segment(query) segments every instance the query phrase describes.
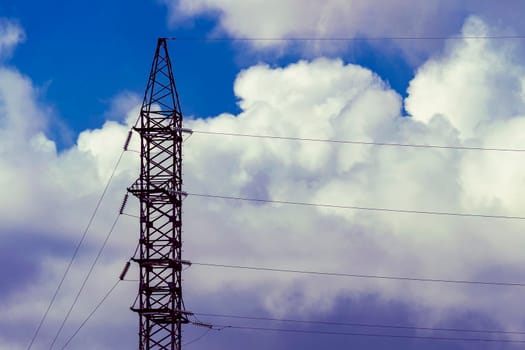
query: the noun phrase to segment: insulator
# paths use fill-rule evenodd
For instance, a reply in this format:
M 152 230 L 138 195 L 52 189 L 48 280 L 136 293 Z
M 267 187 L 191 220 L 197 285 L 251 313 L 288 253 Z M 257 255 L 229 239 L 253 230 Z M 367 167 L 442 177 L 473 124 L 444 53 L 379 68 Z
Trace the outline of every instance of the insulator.
M 126 206 L 128 199 L 129 195 L 127 193 L 124 197 L 123 201 L 121 205 L 119 213 L 122 215 L 124 212 L 124 210 Z
M 119 275 L 120 280 L 124 280 L 125 277 L 130 267 L 130 261 L 127 261 L 122 272 L 121 271 L 120 277 Z
M 213 325 L 211 324 L 200 322 L 194 322 L 196 321 L 192 322 L 192 324 L 199 327 L 203 327 L 211 329 L 213 329 Z
M 182 128 L 179 130 L 183 133 L 193 134 L 193 130 L 188 128 Z
M 192 265 L 191 261 L 187 260 L 177 260 L 183 265 L 191 266 Z
M 128 133 L 124 146 L 124 151 L 127 151 L 128 149 L 129 144 L 131 140 L 132 135 L 132 131 L 130 130 Z

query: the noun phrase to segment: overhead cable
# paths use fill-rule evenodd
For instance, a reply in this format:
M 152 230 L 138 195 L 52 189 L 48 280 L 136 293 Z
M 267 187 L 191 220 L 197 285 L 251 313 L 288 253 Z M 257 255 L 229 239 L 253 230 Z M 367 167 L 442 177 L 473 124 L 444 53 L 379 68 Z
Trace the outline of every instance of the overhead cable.
M 192 36 L 183 36 L 163 38 L 167 40 L 184 41 L 218 42 L 269 41 L 283 42 L 287 41 L 298 42 L 321 41 L 334 42 L 371 41 L 394 40 L 462 40 L 466 39 L 483 40 L 509 40 L 524 39 L 525 35 L 467 35 L 463 36 L 455 35 L 451 36 L 441 35 L 400 35 L 398 36 L 350 37 L 280 37 L 214 37 Z
M 200 130 L 193 130 L 194 134 L 226 136 L 250 138 L 267 139 L 290 141 L 295 141 L 312 142 L 325 143 L 346 144 L 380 146 L 396 147 L 419 148 L 442 149 L 449 149 L 473 151 L 513 152 L 525 152 L 525 149 L 521 148 L 509 148 L 487 147 L 462 146 L 456 145 L 417 144 L 390 142 L 381 142 L 367 141 L 351 140 L 329 139 L 310 138 L 285 136 L 252 134 L 231 132 L 208 131 Z
M 281 328 L 257 327 L 251 326 L 229 325 L 214 325 L 217 327 L 222 327 L 222 329 L 227 329 L 250 330 L 255 331 L 278 332 L 286 333 L 309 334 L 343 336 L 363 337 L 382 338 L 414 339 L 420 340 L 441 341 L 475 342 L 506 343 L 525 343 L 525 340 L 503 339 L 481 338 L 456 337 L 434 336 L 412 335 L 391 334 L 375 333 L 349 332 L 328 331 L 299 329 Z
M 419 282 L 438 283 L 476 285 L 499 286 L 506 287 L 525 287 L 525 283 L 514 282 L 488 281 L 449 279 L 400 276 L 378 275 L 369 274 L 334 272 L 312 271 L 297 269 L 290 269 L 254 266 L 223 264 L 203 262 L 196 262 L 192 260 L 192 266 L 203 266 L 215 268 L 240 269 L 245 270 L 286 273 L 300 274 L 307 275 L 311 275 L 328 276 L 350 278 L 358 278 L 388 280 L 410 281 Z
M 343 209 L 367 211 L 413 214 L 431 215 L 440 216 L 448 216 L 495 219 L 516 220 L 525 220 L 524 216 L 501 215 L 489 214 L 467 213 L 450 212 L 404 209 L 390 208 L 370 207 L 347 205 L 340 205 L 320 203 L 300 202 L 285 200 L 275 200 L 258 198 L 254 198 L 209 194 L 204 194 L 191 192 L 187 192 L 187 195 L 198 197 L 220 199 L 239 201 L 262 203 L 278 204 L 313 207 L 320 207 L 338 209 Z
M 136 282 L 139 280 L 133 280 L 125 279 L 125 275 L 124 270 L 120 275 L 118 280 L 114 284 L 106 293 L 103 297 L 95 307 L 81 323 L 78 327 L 73 333 L 66 341 L 60 350 L 64 350 L 70 343 L 85 325 L 93 316 L 102 305 L 109 297 L 121 281 L 122 282 Z M 129 259 L 125 266 L 126 266 L 125 270 L 129 269 Z M 139 245 L 137 245 L 137 248 L 132 256 L 135 256 L 137 252 Z
M 277 322 L 318 325 L 333 326 L 363 327 L 370 328 L 384 328 L 397 329 L 414 330 L 435 331 L 448 332 L 471 333 L 509 334 L 525 335 L 525 331 L 512 331 L 484 329 L 447 328 L 413 326 L 407 325 L 384 324 L 353 322 L 316 321 L 308 320 L 288 319 L 263 317 L 223 314 L 209 313 L 194 312 L 195 315 L 207 317 L 239 319 L 245 320 L 264 321 Z
M 74 261 L 75 260 L 91 226 L 103 200 L 107 192 L 118 167 L 122 159 L 124 153 L 124 149 L 120 154 L 101 194 L 89 219 L 87 224 L 76 246 L 74 251 L 60 280 L 41 319 L 40 320 L 38 325 L 27 348 L 27 350 L 31 349 L 45 321 L 70 270 Z
M 74 299 L 64 317 L 54 337 L 52 342 L 49 347 L 49 350 L 51 350 L 56 342 L 69 318 L 81 295 L 91 275 L 103 252 L 119 220 L 120 214 L 117 215 L 101 246 L 100 247 L 95 258 L 92 263 L 86 275 L 83 280 L 81 285 Z
M 118 285 L 121 281 L 119 278 L 103 297 L 95 307 L 88 315 L 79 326 L 73 333 L 66 341 L 60 350 L 64 350 L 85 325 L 93 316 L 102 305 L 108 298 Z

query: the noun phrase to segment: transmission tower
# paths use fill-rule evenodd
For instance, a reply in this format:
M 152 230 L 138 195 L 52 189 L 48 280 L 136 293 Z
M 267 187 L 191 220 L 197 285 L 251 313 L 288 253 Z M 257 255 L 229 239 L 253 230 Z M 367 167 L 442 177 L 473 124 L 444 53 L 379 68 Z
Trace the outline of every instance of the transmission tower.
M 140 123 L 133 128 L 141 137 L 141 156 L 140 177 L 127 190 L 140 200 L 140 234 L 139 245 L 140 257 L 132 259 L 139 265 L 140 275 L 138 297 L 131 309 L 139 314 L 139 350 L 181 350 L 182 325 L 188 322 L 189 312 L 185 311 L 182 295 L 181 274 L 183 266 L 191 263 L 182 260 L 181 252 L 182 240 L 182 202 L 184 195 L 182 191 L 182 115 L 165 38 L 159 37 L 140 113 Z

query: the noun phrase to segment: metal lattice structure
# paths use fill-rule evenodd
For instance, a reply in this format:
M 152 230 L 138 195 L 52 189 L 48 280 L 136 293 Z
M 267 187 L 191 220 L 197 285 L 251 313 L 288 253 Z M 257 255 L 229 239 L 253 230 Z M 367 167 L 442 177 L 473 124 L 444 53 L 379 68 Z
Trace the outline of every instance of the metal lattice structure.
M 131 309 L 139 314 L 139 350 L 181 350 L 181 341 L 182 325 L 188 322 L 182 296 L 181 274 L 183 265 L 190 264 L 182 260 L 181 254 L 182 238 L 182 140 L 182 115 L 165 38 L 159 38 L 140 114 L 140 122 L 134 129 L 141 137 L 141 161 L 140 176 L 128 190 L 140 200 L 140 236 L 139 245 L 140 257 L 132 259 L 139 265 L 140 275 L 138 297 L 136 302 Z

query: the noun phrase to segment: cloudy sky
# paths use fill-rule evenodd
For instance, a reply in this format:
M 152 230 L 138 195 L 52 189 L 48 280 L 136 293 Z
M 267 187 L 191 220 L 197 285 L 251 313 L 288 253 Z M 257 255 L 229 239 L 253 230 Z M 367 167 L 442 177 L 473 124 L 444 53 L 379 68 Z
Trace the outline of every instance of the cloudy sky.
M 184 202 L 184 258 L 197 263 L 184 272 L 185 305 L 200 321 L 216 325 L 214 330 L 188 325 L 183 332 L 188 349 L 502 349 L 521 349 L 525 340 L 525 316 L 521 306 L 525 289 L 525 212 L 520 202 L 525 196 L 525 138 L 518 128 L 525 127 L 525 29 L 522 0 L 324 0 L 171 0 L 114 2 L 28 1 L 4 0 L 0 3 L 0 283 L 0 349 L 27 349 L 82 235 L 86 236 L 31 349 L 61 349 L 70 338 L 68 349 L 137 349 L 138 316 L 128 309 L 136 296 L 137 282 L 121 282 L 75 337 L 71 337 L 114 283 L 138 243 L 138 220 L 118 213 L 125 191 L 138 175 L 138 153 L 124 152 L 94 219 L 89 220 L 121 154 L 124 140 L 137 115 L 158 36 L 178 37 L 169 44 L 186 126 L 196 131 L 184 144 L 184 188 L 188 193 L 332 205 L 323 207 L 227 200 L 190 195 Z M 226 136 L 202 133 L 219 132 L 284 137 L 449 147 L 403 147 Z M 202 263 L 338 273 L 332 276 L 211 267 Z M 109 231 L 111 235 L 81 294 L 79 290 Z M 269 321 L 214 316 L 210 314 L 307 321 Z M 409 278 L 404 280 L 347 277 L 343 274 Z M 393 209 L 389 211 L 339 209 L 334 206 Z M 137 215 L 137 203 L 130 199 L 125 213 Z M 501 284 L 447 283 L 451 281 L 497 282 Z M 132 266 L 127 279 L 137 279 L 137 269 Z M 57 333 L 69 309 L 71 313 L 57 338 Z M 139 149 L 136 134 L 129 149 Z M 341 40 L 296 40 L 315 38 Z

